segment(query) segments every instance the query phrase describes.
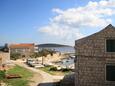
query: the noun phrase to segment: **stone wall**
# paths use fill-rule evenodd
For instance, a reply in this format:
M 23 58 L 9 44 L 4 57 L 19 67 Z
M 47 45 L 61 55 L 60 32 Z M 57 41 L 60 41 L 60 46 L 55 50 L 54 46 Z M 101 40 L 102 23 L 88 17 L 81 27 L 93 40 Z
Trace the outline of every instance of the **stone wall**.
M 5 64 L 10 61 L 10 53 L 0 52 L 0 65 Z
M 111 57 L 112 58 L 108 57 L 110 58 L 104 57 L 99 58 L 101 57 L 82 57 L 82 56 L 77 60 L 76 67 L 77 67 L 75 71 L 77 71 L 76 73 L 78 74 L 76 75 L 77 77 L 75 81 L 76 81 L 76 86 L 115 86 L 115 81 L 107 81 L 106 78 L 106 64 L 111 63 L 115 63 L 115 58 Z
M 97 56 L 104 57 L 102 56 L 108 57 L 115 56 L 115 53 L 110 53 L 106 52 L 106 40 L 109 39 L 115 39 L 115 28 L 111 26 L 106 27 L 104 30 L 103 30 L 99 32 L 84 38 L 76 41 L 75 44 L 76 52 L 77 50 L 76 54 L 82 56 L 80 55 L 85 56 Z
M 75 82 L 74 84 L 75 78 L 75 74 L 74 73 L 70 73 L 70 74 L 63 76 L 65 77 L 61 80 L 60 85 L 61 86 L 75 86 Z
M 84 38 L 76 41 L 75 44 L 77 59 L 75 65 L 76 65 L 75 70 L 76 81 L 75 79 L 76 86 L 115 86 L 115 82 L 112 82 L 106 81 L 106 64 L 111 62 L 114 63 L 115 63 L 115 53 L 113 52 L 106 52 L 106 40 L 109 39 L 115 39 L 115 28 L 111 25 L 107 26 L 106 28 L 99 32 Z
M 26 57 L 30 57 L 34 52 L 34 46 L 27 48 L 10 48 L 11 53 L 20 53 L 22 57 L 25 56 Z

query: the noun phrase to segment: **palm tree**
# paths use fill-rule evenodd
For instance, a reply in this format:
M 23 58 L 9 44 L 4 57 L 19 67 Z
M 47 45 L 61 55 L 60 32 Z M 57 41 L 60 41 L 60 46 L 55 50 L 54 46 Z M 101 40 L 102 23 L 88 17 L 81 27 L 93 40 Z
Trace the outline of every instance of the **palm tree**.
M 41 49 L 43 50 L 39 51 L 39 56 L 43 57 L 42 58 L 42 66 L 44 63 L 44 57 L 46 57 L 49 53 L 52 57 L 54 52 L 55 54 L 55 51 L 46 49 Z
M 45 57 L 49 54 L 47 50 L 45 49 L 43 49 L 43 51 L 42 49 L 40 53 L 42 57 L 42 66 L 44 63 L 44 57 Z

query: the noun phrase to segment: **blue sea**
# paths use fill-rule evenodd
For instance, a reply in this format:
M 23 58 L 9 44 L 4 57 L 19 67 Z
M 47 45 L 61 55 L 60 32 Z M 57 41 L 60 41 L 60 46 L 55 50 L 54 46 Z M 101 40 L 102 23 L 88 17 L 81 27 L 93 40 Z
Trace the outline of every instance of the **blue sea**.
M 68 65 L 74 64 L 74 58 L 64 58 L 66 59 L 62 59 L 61 62 L 56 63 L 59 65 L 66 66 L 70 66 Z
M 75 51 L 74 47 L 39 47 L 39 50 L 44 49 L 49 49 L 57 51 L 63 53 L 75 53 Z

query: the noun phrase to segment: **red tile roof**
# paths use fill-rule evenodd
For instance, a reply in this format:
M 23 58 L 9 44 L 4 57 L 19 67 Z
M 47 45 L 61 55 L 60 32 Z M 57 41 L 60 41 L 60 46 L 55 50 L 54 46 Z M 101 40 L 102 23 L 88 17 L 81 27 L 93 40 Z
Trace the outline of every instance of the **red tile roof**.
M 12 44 L 8 47 L 13 48 L 23 48 L 34 47 L 34 43 L 29 43 L 31 44 L 27 43 L 22 43 L 24 44 Z

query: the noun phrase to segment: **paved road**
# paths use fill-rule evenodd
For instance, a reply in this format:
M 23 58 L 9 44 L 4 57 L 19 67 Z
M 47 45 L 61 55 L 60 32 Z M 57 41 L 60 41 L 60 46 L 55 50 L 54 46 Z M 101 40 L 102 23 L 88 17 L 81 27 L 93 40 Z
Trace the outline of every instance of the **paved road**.
M 21 66 L 34 72 L 37 74 L 39 74 L 32 78 L 35 79 L 33 84 L 29 84 L 32 86 L 53 86 L 53 76 L 52 76 L 49 74 L 45 72 L 38 69 L 32 68 L 33 67 L 28 67 L 27 65 L 22 62 L 17 62 L 19 61 L 14 62 L 14 63 Z

